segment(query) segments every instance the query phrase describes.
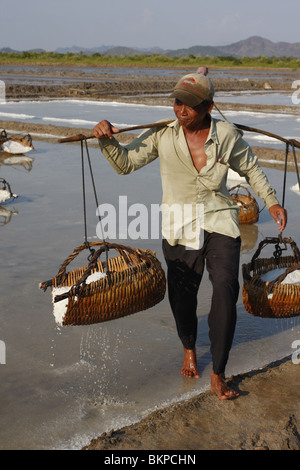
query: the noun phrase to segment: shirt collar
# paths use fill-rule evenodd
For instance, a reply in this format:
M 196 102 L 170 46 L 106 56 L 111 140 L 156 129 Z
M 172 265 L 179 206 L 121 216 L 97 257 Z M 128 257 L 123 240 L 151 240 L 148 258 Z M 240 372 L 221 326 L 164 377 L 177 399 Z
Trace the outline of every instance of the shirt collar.
M 217 144 L 219 143 L 216 126 L 216 121 L 215 119 L 211 117 L 211 123 L 209 133 L 206 142 L 209 142 L 211 139 L 211 141 L 216 143 Z M 180 127 L 181 127 L 178 120 L 176 119 L 167 126 L 170 127 L 174 128 L 178 135 L 179 131 Z
M 206 143 L 207 141 L 208 143 L 210 139 L 211 140 L 217 144 L 219 144 L 218 136 L 217 134 L 216 123 L 215 119 L 211 117 L 211 123 L 209 132 Z

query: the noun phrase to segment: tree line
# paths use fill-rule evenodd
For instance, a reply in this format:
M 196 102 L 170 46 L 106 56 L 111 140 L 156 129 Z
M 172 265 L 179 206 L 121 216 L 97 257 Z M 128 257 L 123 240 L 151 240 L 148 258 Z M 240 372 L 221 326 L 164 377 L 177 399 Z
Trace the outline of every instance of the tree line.
M 239 58 L 231 56 L 202 57 L 191 54 L 183 57 L 154 54 L 115 55 L 95 53 L 88 55 L 82 52 L 78 53 L 66 52 L 68 53 L 61 53 L 49 51 L 25 51 L 21 52 L 0 52 L 0 61 L 1 65 L 10 64 L 52 65 L 56 64 L 63 65 L 88 65 L 97 66 L 112 65 L 125 66 L 164 67 L 197 66 L 202 63 L 208 66 L 225 67 L 258 67 L 285 68 L 296 69 L 300 68 L 300 58 L 294 57 L 267 57 L 263 56 L 255 57 L 243 57 Z

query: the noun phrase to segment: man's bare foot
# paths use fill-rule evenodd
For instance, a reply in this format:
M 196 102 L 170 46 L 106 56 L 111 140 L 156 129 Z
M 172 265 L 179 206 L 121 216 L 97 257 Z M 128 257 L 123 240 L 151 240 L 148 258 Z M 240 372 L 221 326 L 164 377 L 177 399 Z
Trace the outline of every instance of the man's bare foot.
M 192 378 L 200 378 L 200 376 L 198 373 L 195 349 L 188 349 L 184 348 L 184 357 L 183 366 L 181 370 L 181 374 L 187 377 Z
M 225 380 L 224 374 L 220 374 L 218 375 L 213 372 L 211 374 L 211 391 L 215 393 L 222 400 L 224 400 L 232 398 L 239 396 L 239 393 L 235 391 L 229 387 Z

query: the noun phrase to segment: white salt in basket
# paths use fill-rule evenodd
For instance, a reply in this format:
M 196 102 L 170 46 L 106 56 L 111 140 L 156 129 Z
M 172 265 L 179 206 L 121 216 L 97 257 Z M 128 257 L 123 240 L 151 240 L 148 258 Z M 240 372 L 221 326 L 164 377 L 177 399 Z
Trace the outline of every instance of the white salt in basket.
M 298 248 L 294 241 L 290 238 L 268 238 L 262 241 L 252 259 L 251 263 L 243 265 L 242 269 L 243 277 L 243 300 L 245 308 L 251 315 L 267 318 L 279 318 L 292 317 L 300 315 L 300 253 Z M 274 243 L 277 249 L 282 242 L 286 246 L 287 243 L 291 245 L 294 256 L 281 256 L 281 250 L 274 252 L 274 256 L 270 258 L 257 258 L 261 250 L 267 243 Z
M 53 312 L 57 323 L 64 326 L 71 325 L 85 325 L 103 322 L 122 317 L 151 308 L 164 299 L 166 287 L 165 274 L 155 253 L 148 250 L 134 249 L 130 247 L 114 243 L 90 242 L 89 247 L 100 247 L 93 254 L 89 264 L 68 272 L 66 270 L 67 266 L 79 253 L 87 248 L 86 244 L 81 245 L 67 258 L 54 278 L 40 284 L 40 288 L 46 290 L 50 286 L 52 292 Z M 107 250 L 116 250 L 119 254 L 102 262 L 99 258 Z

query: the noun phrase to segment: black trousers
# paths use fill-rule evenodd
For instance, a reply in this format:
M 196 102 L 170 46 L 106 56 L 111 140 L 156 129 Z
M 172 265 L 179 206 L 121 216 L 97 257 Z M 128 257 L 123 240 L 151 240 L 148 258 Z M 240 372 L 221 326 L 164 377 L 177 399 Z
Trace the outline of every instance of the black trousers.
M 221 234 L 204 232 L 204 242 L 202 248 L 198 250 L 187 249 L 184 245 L 171 246 L 167 241 L 163 239 L 163 251 L 168 269 L 167 275 L 169 300 L 175 320 L 179 337 L 185 349 L 193 349 L 196 343 L 197 335 L 197 296 L 205 265 L 213 288 L 210 311 L 208 316 L 209 334 L 211 345 L 211 351 L 213 363 L 213 371 L 217 374 L 224 373 L 232 343 L 236 324 L 236 307 L 239 291 L 239 280 L 238 282 L 241 237 L 235 239 Z

